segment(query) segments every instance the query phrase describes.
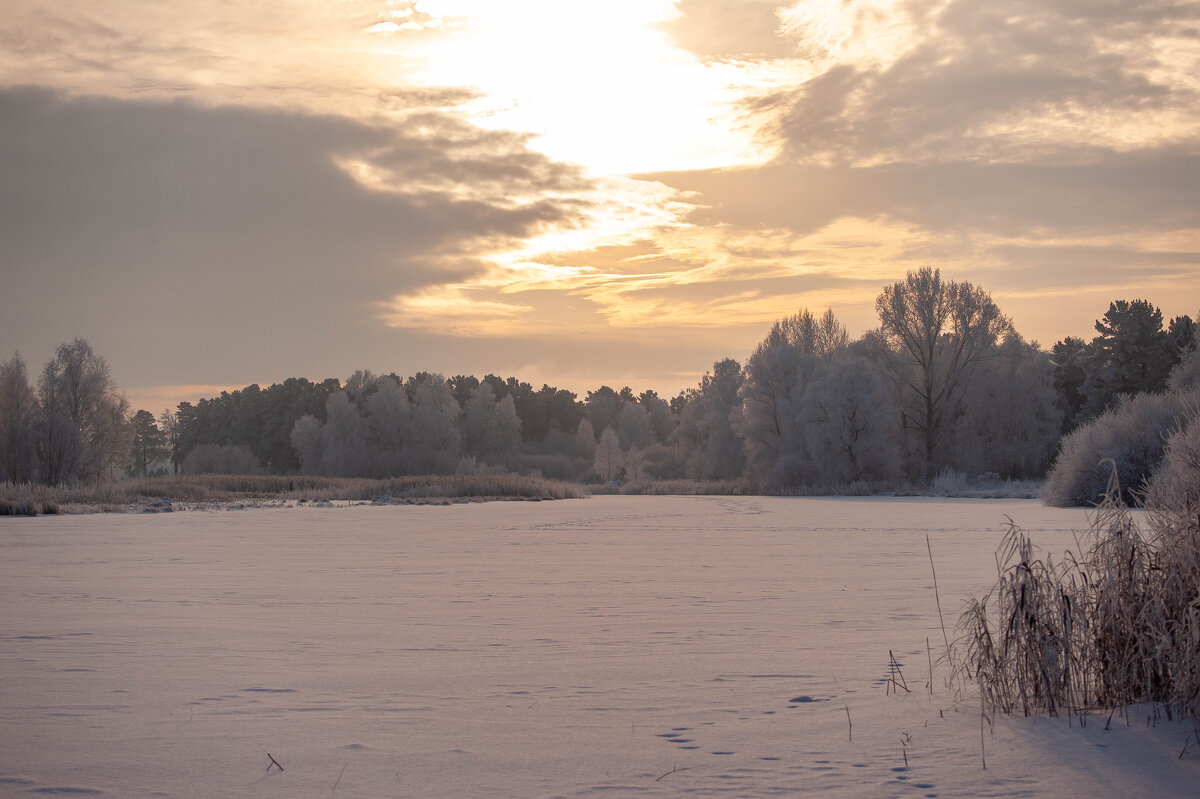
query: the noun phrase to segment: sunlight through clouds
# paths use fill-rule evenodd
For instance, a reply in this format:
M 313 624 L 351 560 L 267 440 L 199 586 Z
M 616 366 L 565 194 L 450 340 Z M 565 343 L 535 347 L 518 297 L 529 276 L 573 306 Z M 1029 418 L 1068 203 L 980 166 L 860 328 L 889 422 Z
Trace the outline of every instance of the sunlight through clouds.
M 918 45 L 921 37 L 911 4 L 897 0 L 803 0 L 778 10 L 781 34 L 795 42 L 799 54 L 809 61 L 814 75 L 838 63 L 848 63 L 858 67 L 887 68 Z
M 526 131 L 536 134 L 536 148 L 555 158 L 584 165 L 590 174 L 600 176 L 666 169 L 690 169 L 762 162 L 764 154 L 754 143 L 753 132 L 736 124 L 737 104 L 744 92 L 740 84 L 753 78 L 721 65 L 706 66 L 693 55 L 674 46 L 657 26 L 677 13 L 669 0 L 614 0 L 604 3 L 567 3 L 560 0 L 515 0 L 501 4 L 487 0 L 450 0 L 416 5 L 434 18 L 450 18 L 460 23 L 451 36 L 422 39 L 407 49 L 424 63 L 407 77 L 432 85 L 468 86 L 479 91 L 479 98 L 463 107 L 473 122 L 491 128 Z
M 445 285 L 404 296 L 399 296 L 389 303 L 384 318 L 391 326 L 401 328 L 426 328 L 432 326 L 459 335 L 472 337 L 511 333 L 515 321 L 533 309 L 529 306 L 479 299 L 470 295 L 470 287 L 461 285 Z
M 872 304 L 882 285 L 926 264 L 990 289 L 1030 339 L 1086 334 L 1107 300 L 1153 290 L 1166 314 L 1193 313 L 1200 265 L 1200 5 L 1172 0 L 1050 3 L 1018 0 L 279 0 L 263 3 L 10 0 L 0 35 L 0 165 L 5 171 L 0 258 L 21 289 L 0 298 L 7 342 L 34 351 L 81 323 L 91 336 L 158 348 L 129 369 L 175 369 L 161 384 L 226 383 L 225 363 L 192 353 L 209 371 L 185 373 L 167 341 L 147 343 L 126 321 L 150 314 L 184 341 L 210 342 L 213 319 L 226 319 L 221 348 L 273 334 L 245 378 L 294 363 L 300 349 L 324 353 L 320 369 L 334 375 L 365 352 L 381 365 L 415 338 L 435 368 L 463 371 L 462 353 L 536 365 L 539 351 L 567 363 L 566 345 L 625 348 L 645 361 L 746 354 L 773 320 L 802 308 L 833 307 L 855 334 L 877 324 Z M 68 283 L 86 287 L 46 314 L 15 297 L 55 292 Z M 668 369 L 673 376 L 707 368 L 691 362 Z

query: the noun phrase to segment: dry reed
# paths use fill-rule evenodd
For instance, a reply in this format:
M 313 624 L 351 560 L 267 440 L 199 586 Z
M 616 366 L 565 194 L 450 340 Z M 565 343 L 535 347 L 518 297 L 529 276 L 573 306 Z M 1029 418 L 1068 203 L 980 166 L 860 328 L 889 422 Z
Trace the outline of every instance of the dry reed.
M 1095 510 L 1078 556 L 1068 551 L 1058 563 L 1048 556 L 1036 557 L 1031 539 L 1012 522 L 997 554 L 998 582 L 983 599 L 971 599 L 958 624 L 961 635 L 953 647 L 951 662 L 959 688 L 975 684 L 988 711 L 1061 714 L 1147 702 L 1160 703 L 1168 713 L 1195 716 L 1200 709 L 1200 517 L 1151 512 L 1144 533 L 1123 501 L 1114 468 L 1103 503 Z
M 559 481 L 508 474 L 406 476 L 382 480 L 307 476 L 263 475 L 225 475 L 207 474 L 152 477 L 78 486 L 50 486 L 35 484 L 0 484 L 0 514 L 34 510 L 20 515 L 36 515 L 37 511 L 76 513 L 138 510 L 166 503 L 206 503 L 219 504 L 273 501 L 369 501 L 384 502 L 444 500 L 466 498 L 483 499 L 561 499 L 587 496 L 579 485 Z

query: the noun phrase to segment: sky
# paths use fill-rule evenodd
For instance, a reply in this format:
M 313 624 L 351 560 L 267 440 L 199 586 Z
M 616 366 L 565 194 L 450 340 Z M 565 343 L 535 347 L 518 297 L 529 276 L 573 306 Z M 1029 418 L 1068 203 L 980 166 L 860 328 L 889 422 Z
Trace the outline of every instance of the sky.
M 923 265 L 985 288 L 1022 335 L 1047 347 L 1067 335 L 1089 338 L 1112 299 L 1147 299 L 1171 316 L 1200 314 L 1200 3 L 1183 0 L 802 0 L 489 0 L 89 0 L 8 0 L 0 30 L 0 355 L 19 351 L 35 376 L 56 345 L 83 336 L 108 363 L 134 408 L 160 409 L 249 384 L 374 372 L 508 375 L 583 392 L 605 384 L 676 395 L 724 356 L 744 360 L 775 320 L 803 308 L 832 309 L 854 337 L 878 324 L 873 303 L 884 287 Z

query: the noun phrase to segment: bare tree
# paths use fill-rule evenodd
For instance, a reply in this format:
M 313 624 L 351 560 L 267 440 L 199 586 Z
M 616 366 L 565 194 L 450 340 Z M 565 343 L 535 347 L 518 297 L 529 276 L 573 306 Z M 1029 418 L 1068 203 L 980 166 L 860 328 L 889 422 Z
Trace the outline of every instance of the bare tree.
M 901 357 L 895 364 L 904 371 L 896 376 L 904 389 L 904 422 L 917 430 L 922 440 L 925 477 L 933 472 L 943 431 L 958 408 L 966 386 L 979 362 L 994 355 L 998 338 L 1011 328 L 1011 323 L 1000 311 L 987 292 L 967 282 L 942 281 L 939 270 L 924 267 L 884 290 L 875 303 L 884 333 Z
M 161 412 L 158 418 L 158 425 L 163 437 L 163 445 L 171 462 L 174 473 L 179 474 L 182 462 L 182 455 L 180 447 L 181 441 L 181 427 L 177 414 L 168 409 Z
M 46 364 L 39 382 L 39 445 L 44 479 L 53 484 L 79 481 L 88 482 L 112 476 L 117 467 L 129 458 L 131 429 L 128 420 L 128 402 L 117 390 L 105 360 L 96 354 L 86 340 L 78 339 L 58 347 L 52 360 Z

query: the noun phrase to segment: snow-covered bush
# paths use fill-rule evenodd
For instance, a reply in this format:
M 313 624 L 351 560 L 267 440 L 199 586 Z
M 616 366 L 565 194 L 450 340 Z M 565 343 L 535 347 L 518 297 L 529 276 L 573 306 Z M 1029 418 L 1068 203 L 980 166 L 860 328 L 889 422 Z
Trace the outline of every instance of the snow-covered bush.
M 1200 389 L 1200 347 L 1194 347 L 1185 351 L 1180 363 L 1175 366 L 1168 378 L 1168 389 L 1177 392 L 1186 392 Z
M 1189 422 L 1167 440 L 1162 463 L 1152 479 L 1146 502 L 1152 513 L 1160 517 L 1158 524 L 1165 526 L 1179 526 L 1196 522 L 1200 511 L 1200 408 L 1193 405 L 1188 411 Z
M 1104 497 L 1110 474 L 1114 467 L 1126 502 L 1133 502 L 1149 477 L 1161 463 L 1167 438 L 1184 425 L 1189 413 L 1195 413 L 1197 392 L 1181 393 L 1172 392 L 1167 394 L 1144 394 L 1123 398 L 1117 405 L 1063 438 L 1058 456 L 1048 475 L 1042 497 L 1047 504 L 1061 507 L 1095 504 Z

